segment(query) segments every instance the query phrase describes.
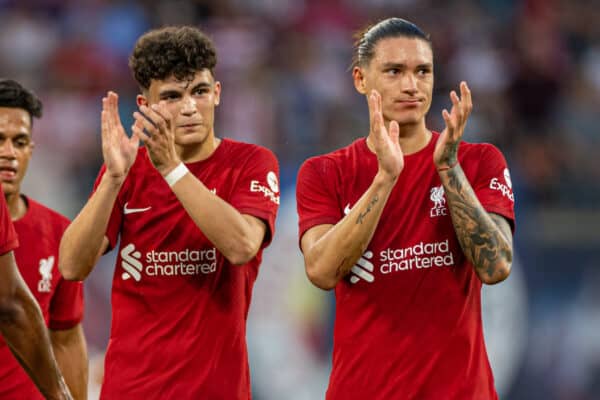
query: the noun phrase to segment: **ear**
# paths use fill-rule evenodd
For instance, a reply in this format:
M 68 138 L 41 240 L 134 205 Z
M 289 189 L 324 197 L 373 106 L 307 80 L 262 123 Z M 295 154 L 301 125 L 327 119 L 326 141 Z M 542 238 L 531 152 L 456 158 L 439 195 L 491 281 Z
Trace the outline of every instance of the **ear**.
M 216 81 L 214 86 L 214 90 L 215 96 L 214 105 L 217 106 L 220 104 L 221 85 L 222 84 L 218 81 Z
M 141 94 L 138 94 L 136 97 L 136 102 L 138 106 L 138 107 L 143 105 L 147 106 L 148 104 L 148 102 L 145 96 Z
M 367 86 L 365 81 L 365 77 L 363 69 L 360 67 L 357 66 L 353 67 L 352 73 L 355 89 L 361 94 L 366 95 L 367 93 Z

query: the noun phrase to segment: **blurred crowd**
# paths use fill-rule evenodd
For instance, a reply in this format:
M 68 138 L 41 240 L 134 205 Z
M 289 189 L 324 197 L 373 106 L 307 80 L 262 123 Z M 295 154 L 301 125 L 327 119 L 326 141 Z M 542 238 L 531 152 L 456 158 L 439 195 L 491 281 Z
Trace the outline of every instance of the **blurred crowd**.
M 297 246 L 293 188 L 298 167 L 305 158 L 341 147 L 368 132 L 366 100 L 355 92 L 348 67 L 352 56 L 353 32 L 381 18 L 397 16 L 409 19 L 431 34 L 434 46 L 436 87 L 428 124 L 434 131 L 443 129 L 442 109 L 450 105 L 449 92 L 465 79 L 473 91 L 474 109 L 468 123 L 466 140 L 495 143 L 508 158 L 516 194 L 518 273 L 506 282 L 516 292 L 495 300 L 492 314 L 512 309 L 519 317 L 506 324 L 493 324 L 494 331 L 485 334 L 509 337 L 515 332 L 511 323 L 526 331 L 501 392 L 511 399 L 593 399 L 600 395 L 600 221 L 600 2 L 581 0 L 213 0 L 0 0 L 0 76 L 16 79 L 35 91 L 44 102 L 44 117 L 34 124 L 35 151 L 25 188 L 27 193 L 72 218 L 86 200 L 102 161 L 99 131 L 100 99 L 109 89 L 119 93 L 121 114 L 125 127 L 131 125 L 137 89 L 126 62 L 135 41 L 146 30 L 164 25 L 191 24 L 203 28 L 215 41 L 218 53 L 217 79 L 223 83 L 222 103 L 217 112 L 216 135 L 261 144 L 274 150 L 280 161 L 284 193 L 278 226 L 281 234 L 275 240 L 259 275 L 249 322 L 249 340 L 256 398 L 322 398 L 329 366 L 332 308 L 331 296 L 308 287 Z M 86 333 L 93 349 L 101 355 L 107 339 L 110 322 L 109 294 L 112 272 L 110 255 L 87 283 Z M 510 308 L 508 298 L 522 301 Z

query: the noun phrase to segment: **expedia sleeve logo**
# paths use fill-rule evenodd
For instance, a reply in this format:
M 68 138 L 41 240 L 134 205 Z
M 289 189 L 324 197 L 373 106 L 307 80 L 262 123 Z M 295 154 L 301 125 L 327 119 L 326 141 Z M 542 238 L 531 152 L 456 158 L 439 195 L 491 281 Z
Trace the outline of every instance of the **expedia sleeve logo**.
M 514 203 L 514 195 L 512 191 L 512 182 L 510 176 L 509 170 L 505 167 L 503 174 L 504 179 L 504 183 L 499 179 L 495 177 L 491 179 L 489 187 L 490 189 L 498 191 L 505 197 L 509 199 Z
M 269 200 L 278 205 L 280 204 L 279 188 L 278 181 L 276 174 L 272 171 L 269 171 L 266 177 L 266 181 L 268 186 L 263 185 L 257 180 L 252 180 L 250 184 L 250 191 L 257 193 L 263 193 L 264 197 L 267 197 Z

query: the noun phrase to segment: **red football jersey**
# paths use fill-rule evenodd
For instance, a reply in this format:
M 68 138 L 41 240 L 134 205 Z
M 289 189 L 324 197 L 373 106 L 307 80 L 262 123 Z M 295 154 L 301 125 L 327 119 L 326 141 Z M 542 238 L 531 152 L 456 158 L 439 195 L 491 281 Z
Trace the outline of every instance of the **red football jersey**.
M 246 321 L 253 287 L 262 257 L 262 248 L 253 260 L 242 266 L 231 265 L 197 227 L 162 177 L 151 164 L 145 148 L 140 148 L 138 155 L 118 195 L 106 233 L 112 247 L 120 240 L 112 291 L 112 321 L 111 334 L 105 361 L 105 376 L 101 395 L 102 399 L 251 399 L 246 342 Z M 273 236 L 275 218 L 279 203 L 278 168 L 277 160 L 269 150 L 259 146 L 224 139 L 207 160 L 186 164 L 189 170 L 211 191 L 242 213 L 261 218 L 268 227 L 263 246 L 267 246 Z
M 483 338 L 480 298 L 481 282 L 462 252 L 455 233 L 439 176 L 433 164 L 433 152 L 439 134 L 434 133 L 430 143 L 422 150 L 404 157 L 405 165 L 389 198 L 370 244 L 349 275 L 336 286 L 336 314 L 334 334 L 333 366 L 327 396 L 328 400 L 451 399 L 497 399 Z M 365 138 L 361 138 L 349 146 L 334 152 L 307 160 L 298 174 L 297 191 L 300 237 L 311 227 L 321 224 L 337 224 L 370 186 L 378 170 L 377 156 L 368 149 Z M 461 166 L 485 210 L 505 216 L 513 224 L 514 216 L 514 201 L 509 173 L 503 155 L 490 144 L 471 144 L 462 142 L 458 153 Z
M 14 229 L 4 196 L 2 194 L 0 201 L 0 256 L 10 251 L 15 249 L 19 244 L 16 233 Z
M 27 213 L 18 220 L 14 221 L 14 226 L 22 245 L 13 251 L 21 274 L 41 308 L 46 323 L 50 329 L 58 330 L 69 329 L 80 323 L 83 317 L 83 287 L 81 282 L 65 281 L 58 270 L 58 250 L 61 237 L 70 220 L 31 199 L 23 197 L 28 205 Z M 17 400 L 26 399 L 45 399 L 12 354 L 2 338 L 0 338 L 0 398 Z

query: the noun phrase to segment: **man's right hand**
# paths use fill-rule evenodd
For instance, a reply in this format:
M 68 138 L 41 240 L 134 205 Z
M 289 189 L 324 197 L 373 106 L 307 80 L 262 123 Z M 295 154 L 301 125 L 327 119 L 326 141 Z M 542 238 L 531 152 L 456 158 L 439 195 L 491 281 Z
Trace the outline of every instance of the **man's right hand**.
M 106 167 L 106 171 L 105 175 L 113 179 L 119 183 L 123 182 L 136 157 L 139 144 L 139 137 L 134 132 L 129 139 L 123 127 L 119 116 L 118 105 L 118 95 L 111 91 L 102 100 L 103 107 L 101 116 L 102 146 L 103 157 Z
M 379 174 L 383 174 L 383 176 L 395 182 L 404 167 L 404 162 L 403 153 L 399 143 L 399 124 L 395 121 L 390 121 L 389 130 L 385 127 L 382 110 L 382 100 L 381 96 L 376 90 L 372 90 L 368 100 L 370 119 L 370 131 L 369 138 L 377 156 L 379 167 Z

